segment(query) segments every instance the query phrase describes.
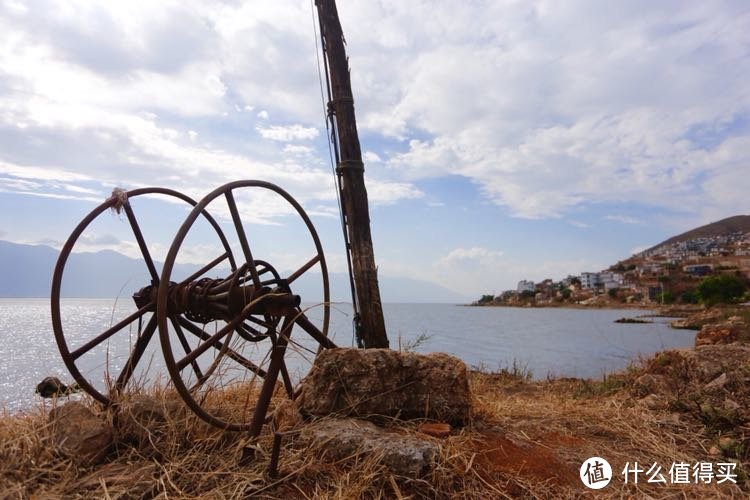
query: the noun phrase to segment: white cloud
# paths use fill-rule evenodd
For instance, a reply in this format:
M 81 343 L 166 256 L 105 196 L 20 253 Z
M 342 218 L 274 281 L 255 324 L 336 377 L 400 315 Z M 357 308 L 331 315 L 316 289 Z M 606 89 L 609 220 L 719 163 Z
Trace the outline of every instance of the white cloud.
M 743 3 L 666 2 L 453 2 L 443 1 L 377 2 L 350 0 L 338 6 L 347 39 L 356 111 L 367 165 L 367 189 L 373 205 L 422 198 L 428 205 L 444 199 L 462 215 L 464 190 L 444 194 L 431 179 L 458 176 L 506 214 L 528 218 L 559 218 L 563 224 L 581 225 L 590 206 L 600 210 L 593 218 L 628 207 L 627 213 L 660 212 L 647 217 L 684 228 L 750 209 L 748 199 L 747 152 L 750 148 L 750 96 L 746 83 L 750 75 L 748 13 Z M 292 0 L 79 3 L 66 1 L 36 3 L 32 10 L 20 2 L 0 3 L 0 176 L 4 192 L 87 200 L 102 198 L 115 186 L 167 185 L 200 199 L 212 187 L 237 178 L 259 178 L 281 185 L 318 215 L 330 215 L 335 206 L 320 99 L 309 3 Z M 444 282 L 533 278 L 538 269 L 500 257 L 503 270 L 446 277 Z M 275 222 L 283 207 L 245 205 L 263 223 Z M 453 255 L 452 263 L 478 262 Z
M 377 163 L 382 162 L 382 160 L 380 156 L 376 153 L 372 151 L 365 151 L 362 156 L 365 163 L 365 164 L 372 163 Z
M 456 248 L 440 259 L 440 263 L 449 265 L 457 262 L 466 261 L 476 261 L 481 263 L 484 265 L 489 265 L 499 260 L 503 255 L 503 251 L 492 250 L 482 247 L 473 247 L 469 248 Z
M 718 156 L 715 151 L 727 149 L 733 133 L 748 137 L 748 129 L 732 125 L 750 120 L 750 96 L 744 83 L 750 75 L 750 37 L 746 28 L 750 13 L 740 4 L 707 5 L 700 2 L 625 3 L 614 7 L 597 2 L 410 2 L 397 5 L 353 1 L 340 8 L 343 22 L 355 25 L 377 17 L 378 27 L 348 34 L 349 45 L 365 48 L 352 54 L 354 86 L 364 95 L 358 108 L 364 130 L 408 141 L 407 149 L 390 153 L 385 161 L 408 180 L 457 174 L 477 182 L 485 196 L 519 218 L 561 217 L 575 207 L 595 202 L 632 202 L 676 210 L 736 212 L 724 173 L 745 156 L 739 149 Z M 429 17 L 430 23 L 415 22 Z
M 308 127 L 298 124 L 292 124 L 294 125 L 282 126 L 274 125 L 267 127 L 256 127 L 256 129 L 263 138 L 276 141 L 287 142 L 298 140 L 308 140 L 316 138 L 319 134 L 318 128 L 312 127 Z
M 638 224 L 642 222 L 641 220 L 629 216 L 621 215 L 607 215 L 602 218 L 605 220 L 620 222 L 624 224 Z
M 293 156 L 306 157 L 310 157 L 314 155 L 315 151 L 312 147 L 308 146 L 301 145 L 295 144 L 286 144 L 283 149 L 283 153 L 289 155 Z
M 84 181 L 92 180 L 92 178 L 81 174 L 52 167 L 24 166 L 22 167 L 4 162 L 0 161 L 0 174 L 4 174 L 10 176 L 18 178 L 48 181 L 63 181 L 67 182 Z
M 106 192 L 113 186 L 167 185 L 200 199 L 211 186 L 242 177 L 264 179 L 281 185 L 303 202 L 333 203 L 335 199 L 324 149 L 319 153 L 319 145 L 290 144 L 295 141 L 311 141 L 319 137 L 320 105 L 310 32 L 309 6 L 282 2 L 255 2 L 234 6 L 218 2 L 172 2 L 87 5 L 77 6 L 63 1 L 53 6 L 39 6 L 32 17 L 8 4 L 0 6 L 0 133 L 0 171 L 13 178 L 3 182 L 5 192 L 74 198 L 85 191 Z M 375 201 L 390 203 L 420 194 L 409 182 L 383 182 L 373 187 Z M 234 112 L 238 110 L 254 111 L 264 123 L 273 114 L 291 125 L 258 125 L 258 138 L 237 133 L 238 127 L 253 126 Z M 19 179 L 42 181 L 30 188 L 19 183 Z
M 367 179 L 367 189 L 369 202 L 379 204 L 391 204 L 404 199 L 412 199 L 421 198 L 425 195 L 421 190 L 408 183 L 404 183 L 383 181 L 376 179 Z

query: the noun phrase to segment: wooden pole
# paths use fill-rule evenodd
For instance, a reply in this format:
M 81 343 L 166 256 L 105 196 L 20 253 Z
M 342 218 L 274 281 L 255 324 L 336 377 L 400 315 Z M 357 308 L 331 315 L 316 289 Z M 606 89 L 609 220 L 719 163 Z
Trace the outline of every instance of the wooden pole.
M 331 99 L 328 104 L 334 134 L 338 136 L 337 172 L 340 176 L 341 200 L 350 249 L 357 301 L 360 317 L 360 331 L 357 336 L 365 348 L 389 348 L 383 315 L 371 233 L 367 193 L 364 180 L 364 169 L 356 123 L 348 62 L 345 50 L 343 33 L 334 0 L 316 0 L 324 47 L 324 55 L 327 65 Z

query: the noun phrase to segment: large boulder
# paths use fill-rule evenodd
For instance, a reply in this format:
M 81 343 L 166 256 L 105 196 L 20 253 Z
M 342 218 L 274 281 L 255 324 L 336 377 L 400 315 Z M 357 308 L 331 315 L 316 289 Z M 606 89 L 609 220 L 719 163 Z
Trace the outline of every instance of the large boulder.
M 702 327 L 696 337 L 696 346 L 710 345 L 715 344 L 730 344 L 736 342 L 748 342 L 750 339 L 750 328 L 746 322 L 739 316 L 732 316 L 725 321 L 707 324 Z
M 300 442 L 324 459 L 335 461 L 350 460 L 371 460 L 383 465 L 394 475 L 416 478 L 424 475 L 432 469 L 439 451 L 439 446 L 433 439 L 404 434 L 380 428 L 370 422 L 351 418 L 344 419 L 322 419 L 304 428 L 300 435 Z
M 54 409 L 50 413 L 49 418 L 52 430 L 52 442 L 59 452 L 81 465 L 90 465 L 100 463 L 106 456 L 113 441 L 113 429 L 108 423 L 98 417 L 81 402 L 68 402 L 62 406 Z
M 684 318 L 675 320 L 670 323 L 673 328 L 680 329 L 687 329 L 700 330 L 704 325 L 715 323 L 721 319 L 722 313 L 720 309 L 707 309 L 694 312 L 689 314 Z M 678 311 L 671 310 L 667 310 L 662 312 L 667 315 L 671 314 L 673 315 L 678 313 Z
M 302 414 L 321 416 L 334 414 L 378 420 L 384 417 L 407 419 L 432 419 L 460 426 L 469 422 L 471 407 L 471 397 L 466 366 L 457 358 L 440 352 L 426 355 L 399 352 L 387 349 L 351 349 L 342 348 L 324 350 L 318 356 L 310 372 L 304 381 L 298 403 Z

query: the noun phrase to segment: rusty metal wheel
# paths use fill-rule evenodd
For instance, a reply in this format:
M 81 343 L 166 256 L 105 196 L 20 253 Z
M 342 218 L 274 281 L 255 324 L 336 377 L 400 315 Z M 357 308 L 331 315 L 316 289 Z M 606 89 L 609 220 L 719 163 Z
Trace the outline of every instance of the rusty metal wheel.
M 60 252 L 53 275 L 51 294 L 51 315 L 54 334 L 64 363 L 80 387 L 101 403 L 108 405 L 131 383 L 137 367 L 147 350 L 156 330 L 156 292 L 159 282 L 158 264 L 155 260 L 134 211 L 131 201 L 137 198 L 142 207 L 161 200 L 173 206 L 184 202 L 193 207 L 197 204 L 192 198 L 171 189 L 152 187 L 132 190 L 127 192 L 118 190 L 108 199 L 88 214 L 73 231 Z M 86 329 L 78 318 L 63 318 L 61 297 L 67 284 L 74 286 L 77 278 L 75 269 L 69 270 L 65 281 L 66 269 L 77 246 L 82 247 L 93 238 L 92 234 L 102 221 L 101 215 L 109 211 L 125 214 L 125 226 L 120 229 L 129 235 L 131 247 L 138 249 L 144 265 L 142 281 L 125 280 L 120 292 L 133 292 L 133 298 L 115 299 L 111 307 L 107 301 L 101 309 L 93 312 L 88 304 L 80 308 L 77 314 L 97 317 L 87 319 Z M 202 275 L 224 262 L 234 271 L 236 267 L 231 248 L 218 224 L 206 211 L 199 213 L 208 224 L 209 232 L 215 233 L 223 250 L 221 255 L 196 271 L 194 275 Z M 108 283 L 116 269 L 103 268 L 96 281 Z M 124 222 L 121 216 L 114 224 Z M 86 296 L 85 292 L 76 292 L 81 296 Z
M 229 183 L 213 191 L 197 204 L 177 233 L 164 263 L 157 299 L 157 319 L 164 358 L 174 386 L 189 407 L 200 417 L 211 424 L 229 430 L 249 430 L 256 435 L 263 423 L 279 375 L 288 397 L 294 397 L 298 379 L 285 355 L 291 351 L 301 352 L 310 363 L 320 347 L 332 347 L 333 343 L 327 339 L 330 312 L 328 273 L 321 242 L 310 219 L 298 202 L 283 189 L 264 181 L 247 180 Z M 205 209 L 222 218 L 226 233 L 238 249 L 238 266 L 235 272 L 221 280 L 201 280 L 176 287 L 171 281 L 175 262 L 179 260 L 184 240 L 193 230 L 195 221 Z M 319 291 L 317 296 L 304 298 L 317 302 L 308 315 L 293 291 L 301 282 L 316 282 Z M 283 224 L 265 220 L 251 226 L 242 219 L 253 218 L 268 207 L 284 214 Z M 296 235 L 303 230 L 310 237 L 293 247 L 300 254 L 289 256 L 289 240 L 279 233 L 282 228 Z M 192 333 L 190 344 L 175 341 L 175 332 Z M 292 337 L 292 328 L 301 327 L 308 335 Z M 277 263 L 283 255 L 283 266 Z

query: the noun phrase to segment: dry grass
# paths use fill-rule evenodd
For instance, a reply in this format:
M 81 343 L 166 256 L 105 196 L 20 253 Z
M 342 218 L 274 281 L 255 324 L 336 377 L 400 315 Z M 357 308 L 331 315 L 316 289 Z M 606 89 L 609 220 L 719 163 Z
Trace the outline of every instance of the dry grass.
M 590 390 L 593 383 L 576 380 L 532 381 L 506 374 L 471 373 L 474 398 L 474 417 L 471 425 L 438 442 L 441 448 L 434 469 L 423 478 L 396 477 L 384 467 L 377 456 L 355 455 L 339 461 L 324 460 L 321 450 L 299 445 L 293 432 L 285 437 L 277 477 L 270 477 L 267 472 L 273 433 L 267 426 L 257 443 L 257 458 L 247 465 L 239 465 L 246 436 L 212 429 L 187 411 L 171 391 L 153 388 L 148 394 L 163 406 L 166 417 L 135 429 L 125 416 L 114 419 L 110 412 L 101 416 L 115 422 L 116 443 L 103 465 L 85 467 L 54 452 L 48 420 L 49 404 L 26 414 L 0 417 L 0 497 L 13 498 L 50 497 L 157 498 L 297 498 L 324 499 L 379 498 L 569 498 L 589 496 L 578 477 L 580 463 L 592 456 L 604 457 L 612 464 L 614 479 L 597 497 L 708 498 L 747 498 L 747 490 L 728 484 L 695 485 L 646 484 L 643 476 L 638 485 L 624 484 L 621 472 L 626 462 L 638 462 L 641 466 L 659 463 L 669 483 L 668 469 L 673 462 L 691 463 L 727 461 L 707 454 L 712 440 L 700 423 L 670 411 L 649 411 L 629 395 L 628 381 L 604 391 Z M 400 433 L 416 433 L 417 422 L 393 423 Z M 217 403 L 232 412 L 232 404 L 226 405 L 217 396 Z M 87 403 L 98 412 L 102 411 L 92 402 Z M 237 394 L 225 394 L 230 402 Z

